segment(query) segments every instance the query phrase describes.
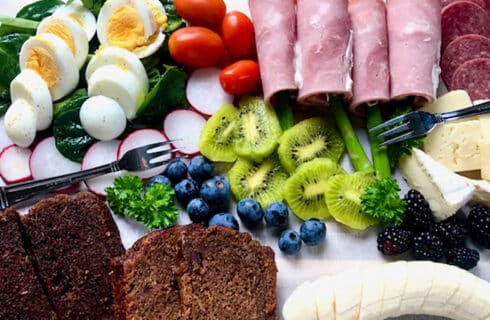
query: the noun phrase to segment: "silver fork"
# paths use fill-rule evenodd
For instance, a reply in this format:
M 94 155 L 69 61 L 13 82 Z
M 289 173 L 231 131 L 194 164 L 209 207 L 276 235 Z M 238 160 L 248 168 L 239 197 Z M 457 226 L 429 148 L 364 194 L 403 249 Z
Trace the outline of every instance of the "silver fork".
M 467 108 L 451 112 L 433 114 L 422 111 L 415 111 L 396 117 L 368 130 L 371 133 L 382 131 L 375 136 L 379 139 L 384 138 L 390 138 L 378 145 L 379 147 L 391 145 L 402 141 L 418 137 L 426 134 L 433 130 L 438 125 L 450 121 L 488 113 L 490 113 L 490 100 Z M 392 128 L 388 128 L 394 125 L 398 125 Z
M 166 148 L 162 151 L 162 147 L 169 147 L 172 141 L 167 141 L 147 145 L 127 151 L 120 160 L 89 169 L 50 178 L 25 182 L 11 185 L 0 188 L 0 210 L 3 210 L 14 204 L 27 200 L 39 194 L 71 185 L 76 182 L 93 178 L 106 174 L 126 170 L 131 172 L 148 170 L 159 166 L 164 165 L 178 158 L 164 158 L 165 155 L 169 155 L 177 151 L 177 149 Z

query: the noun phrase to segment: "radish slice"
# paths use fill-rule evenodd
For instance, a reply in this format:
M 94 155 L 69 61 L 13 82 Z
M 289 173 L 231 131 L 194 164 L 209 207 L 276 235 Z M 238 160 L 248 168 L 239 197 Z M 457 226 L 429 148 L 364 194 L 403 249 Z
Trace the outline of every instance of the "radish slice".
M 202 130 L 206 123 L 206 119 L 197 112 L 189 110 L 175 110 L 167 115 L 164 121 L 164 132 L 169 139 L 174 141 L 173 144 L 181 153 L 191 155 L 199 153 L 199 138 Z
M 10 139 L 6 133 L 4 122 L 4 117 L 1 117 L 0 120 L 0 152 L 6 147 L 11 145 L 14 144 L 11 139 Z
M 120 140 L 113 140 L 109 141 L 101 141 L 94 144 L 89 148 L 84 157 L 82 163 L 82 170 L 90 169 L 99 166 L 112 162 L 117 160 L 117 152 L 120 144 Z M 108 174 L 85 181 L 87 188 L 94 193 L 101 196 L 106 196 L 105 187 L 113 187 L 113 182 L 115 178 L 124 174 L 124 172 L 117 172 Z
M 26 181 L 32 179 L 31 171 L 29 167 L 29 159 L 31 155 L 30 149 L 24 148 L 19 147 L 15 145 L 11 145 L 5 148 L 4 148 L 0 155 L 0 174 L 3 178 L 7 184 L 16 183 Z
M 248 0 L 224 0 L 224 1 L 226 5 L 227 13 L 230 12 L 235 11 L 239 11 L 246 15 L 251 19 L 251 15 L 248 3 Z
M 142 129 L 133 132 L 122 141 L 119 147 L 117 154 L 118 159 L 121 159 L 124 154 L 128 151 L 132 149 L 144 146 L 149 144 L 168 141 L 167 137 L 161 132 L 157 130 L 153 129 Z M 143 179 L 146 179 L 157 175 L 163 172 L 166 166 L 164 165 L 157 167 L 149 170 L 137 172 L 133 172 L 130 174 L 138 176 Z M 162 151 L 173 147 L 169 144 L 162 148 L 156 151 Z M 170 154 L 164 157 L 159 159 L 169 159 L 173 156 Z
M 53 177 L 79 171 L 81 167 L 80 164 L 66 158 L 57 150 L 54 137 L 49 137 L 38 143 L 34 149 L 30 158 L 29 164 L 32 174 L 32 176 L 35 180 Z
M 187 99 L 192 106 L 199 112 L 205 115 L 212 115 L 218 111 L 223 104 L 229 104 L 233 103 L 234 96 L 228 94 L 223 90 L 219 81 L 219 75 L 221 70 L 217 68 L 211 67 L 209 68 L 203 68 L 194 71 L 189 78 L 186 90 Z

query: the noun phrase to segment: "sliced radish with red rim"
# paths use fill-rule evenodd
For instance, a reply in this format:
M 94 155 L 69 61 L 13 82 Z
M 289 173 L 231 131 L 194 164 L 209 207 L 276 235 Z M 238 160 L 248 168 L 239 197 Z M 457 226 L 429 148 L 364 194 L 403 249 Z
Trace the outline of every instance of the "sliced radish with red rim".
M 19 147 L 15 145 L 11 145 L 3 149 L 3 150 L 0 154 L 0 174 L 7 184 L 17 183 L 20 182 L 27 181 L 32 179 L 31 171 L 29 167 L 29 160 L 32 152 L 28 149 Z
M 6 147 L 11 145 L 14 144 L 11 139 L 10 139 L 6 133 L 5 127 L 4 124 L 4 117 L 1 117 L 0 120 L 0 152 Z
M 38 143 L 34 149 L 30 158 L 29 164 L 33 178 L 37 180 L 48 178 L 71 173 L 79 171 L 81 167 L 79 163 L 69 160 L 60 153 L 56 147 L 54 137 L 49 137 Z
M 175 147 L 181 153 L 189 155 L 194 155 L 199 153 L 199 139 L 201 132 L 207 121 L 201 114 L 191 110 L 175 110 L 167 115 L 164 121 L 164 132 L 168 139 L 172 140 Z
M 219 79 L 220 69 L 212 67 L 208 68 L 196 69 L 189 78 L 186 90 L 187 99 L 194 109 L 205 115 L 212 115 L 218 111 L 223 104 L 229 104 L 233 103 L 234 96 L 227 94 L 222 88 Z

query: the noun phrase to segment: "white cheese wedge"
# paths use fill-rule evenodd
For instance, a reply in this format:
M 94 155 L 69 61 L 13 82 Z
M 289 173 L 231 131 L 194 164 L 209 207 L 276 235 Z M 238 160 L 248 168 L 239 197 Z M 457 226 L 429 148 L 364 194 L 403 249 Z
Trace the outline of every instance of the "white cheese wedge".
M 472 197 L 476 187 L 466 178 L 454 173 L 450 170 L 419 149 L 414 149 L 412 155 L 402 159 L 399 167 L 401 171 L 411 188 L 418 190 L 425 198 L 428 202 L 434 215 L 434 218 L 439 221 L 447 219 L 468 202 Z
M 483 205 L 489 207 L 490 207 L 490 181 L 480 180 L 474 180 L 468 179 L 470 183 L 474 185 L 475 187 L 475 191 L 470 202 L 476 204 Z

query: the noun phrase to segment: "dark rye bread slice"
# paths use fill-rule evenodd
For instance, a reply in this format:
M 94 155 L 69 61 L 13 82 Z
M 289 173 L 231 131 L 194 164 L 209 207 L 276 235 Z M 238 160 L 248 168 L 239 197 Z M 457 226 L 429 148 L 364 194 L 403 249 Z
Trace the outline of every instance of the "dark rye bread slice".
M 0 319 L 19 320 L 30 319 L 32 320 L 57 319 L 55 314 L 47 298 L 37 277 L 33 266 L 24 247 L 21 230 L 20 219 L 18 214 L 14 209 L 10 209 L 0 213 Z
M 227 228 L 212 226 L 206 229 L 188 232 L 184 229 L 183 236 L 183 253 L 187 268 L 181 278 L 181 296 L 185 319 L 199 320 L 212 319 L 254 320 L 277 319 L 276 306 L 277 302 L 276 282 L 277 272 L 273 249 L 261 245 L 258 241 L 252 239 L 249 233 L 243 233 Z
M 80 193 L 76 196 L 60 195 L 39 202 L 31 209 L 27 215 L 21 217 L 33 257 L 39 270 L 39 277 L 44 284 L 48 295 L 59 319 L 114 319 L 112 289 L 110 281 L 110 264 L 111 258 L 124 254 L 124 249 L 121 242 L 118 230 L 108 209 L 102 201 L 90 193 Z

